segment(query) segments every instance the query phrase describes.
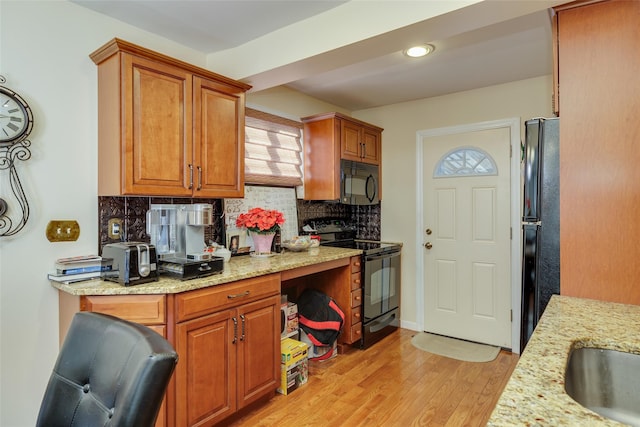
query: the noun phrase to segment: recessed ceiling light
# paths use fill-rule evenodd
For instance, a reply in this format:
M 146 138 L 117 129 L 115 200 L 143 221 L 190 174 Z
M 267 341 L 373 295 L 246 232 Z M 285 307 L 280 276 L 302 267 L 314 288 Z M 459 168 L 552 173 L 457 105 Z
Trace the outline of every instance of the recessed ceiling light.
M 404 53 L 407 56 L 414 58 L 422 57 L 427 55 L 434 51 L 435 47 L 430 44 L 423 45 L 413 46 L 405 50 Z

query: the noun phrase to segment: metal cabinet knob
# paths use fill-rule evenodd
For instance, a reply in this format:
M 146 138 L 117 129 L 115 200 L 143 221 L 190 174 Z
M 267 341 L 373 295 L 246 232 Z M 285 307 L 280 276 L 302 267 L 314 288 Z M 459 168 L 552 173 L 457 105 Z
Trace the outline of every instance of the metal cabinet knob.
M 431 242 L 428 242 L 424 244 L 424 247 L 427 249 L 432 249 L 433 246 Z

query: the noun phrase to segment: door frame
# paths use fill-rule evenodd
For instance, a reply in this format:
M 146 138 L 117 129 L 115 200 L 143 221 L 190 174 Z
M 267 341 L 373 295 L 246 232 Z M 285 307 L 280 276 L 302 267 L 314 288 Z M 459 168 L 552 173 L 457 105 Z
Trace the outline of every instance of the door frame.
M 423 246 L 422 231 L 425 227 L 422 210 L 423 204 L 423 185 L 425 173 L 422 162 L 424 152 L 423 147 L 427 138 L 431 137 L 485 130 L 504 128 L 509 128 L 511 137 L 510 142 L 511 157 L 510 168 L 510 193 L 511 197 L 510 210 L 511 238 L 511 308 L 512 312 L 511 333 L 512 352 L 519 354 L 520 333 L 521 313 L 521 271 L 522 267 L 521 250 L 521 161 L 521 118 L 509 118 L 504 119 L 416 131 L 416 228 L 417 232 L 416 247 L 416 319 L 419 330 L 424 330 L 424 317 L 425 313 L 424 302 L 425 295 Z

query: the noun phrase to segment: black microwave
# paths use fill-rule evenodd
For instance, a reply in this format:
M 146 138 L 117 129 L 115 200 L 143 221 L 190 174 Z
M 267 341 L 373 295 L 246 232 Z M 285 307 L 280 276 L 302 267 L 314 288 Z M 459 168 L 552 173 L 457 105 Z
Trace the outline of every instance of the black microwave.
M 352 205 L 374 205 L 379 203 L 379 183 L 378 166 L 364 163 L 347 160 L 341 160 L 341 203 Z

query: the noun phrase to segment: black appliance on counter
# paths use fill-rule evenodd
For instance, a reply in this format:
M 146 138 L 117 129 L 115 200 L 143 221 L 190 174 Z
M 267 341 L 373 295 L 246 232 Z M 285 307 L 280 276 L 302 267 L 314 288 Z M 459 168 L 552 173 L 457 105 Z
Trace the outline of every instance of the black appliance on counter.
M 357 345 L 361 348 L 366 348 L 398 329 L 400 321 L 401 257 L 402 244 L 396 243 L 355 239 L 355 230 L 340 220 L 319 220 L 315 219 L 310 227 L 320 238 L 321 245 L 328 246 L 358 249 L 363 250 L 361 273 L 362 292 L 363 296 L 362 309 L 362 337 Z
M 525 121 L 526 133 L 524 151 L 524 195 L 523 218 L 522 303 L 521 335 L 520 350 L 524 349 L 552 295 L 560 293 L 560 247 L 559 182 L 559 118 L 538 118 Z

